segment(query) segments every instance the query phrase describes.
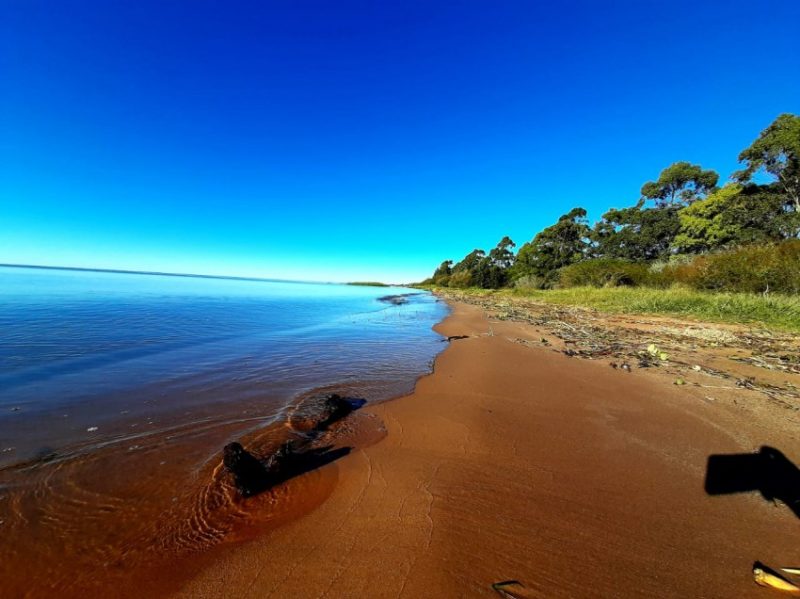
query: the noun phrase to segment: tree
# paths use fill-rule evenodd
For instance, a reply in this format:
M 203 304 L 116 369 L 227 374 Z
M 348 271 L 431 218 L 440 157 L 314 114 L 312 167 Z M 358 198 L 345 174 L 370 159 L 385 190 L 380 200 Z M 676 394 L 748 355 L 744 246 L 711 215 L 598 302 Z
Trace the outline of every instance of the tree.
M 452 262 L 442 263 L 433 276 L 433 280 L 437 281 L 437 273 L 443 277 L 447 271 L 447 284 L 451 287 L 466 287 L 475 286 L 494 289 L 502 287 L 507 283 L 509 267 L 514 264 L 514 255 L 512 250 L 515 246 L 514 242 L 506 235 L 488 255 L 482 249 L 476 249 L 471 252 L 451 268 Z
M 474 285 L 486 289 L 497 289 L 504 286 L 507 279 L 505 269 L 493 263 L 489 257 L 486 257 L 479 262 L 473 276 Z
M 684 161 L 675 163 L 661 171 L 657 181 L 646 182 L 641 189 L 641 194 L 645 199 L 655 200 L 657 206 L 668 205 L 674 205 L 678 203 L 688 204 L 712 190 L 718 182 L 719 176 L 714 170 L 704 170 L 699 166 Z
M 768 186 L 729 184 L 711 194 L 706 198 L 680 210 L 679 215 L 681 227 L 674 243 L 676 249 L 686 252 L 700 252 L 752 243 L 777 242 L 793 236 L 797 233 L 797 217 L 784 197 L 775 186 Z
M 687 252 L 702 252 L 721 247 L 737 237 L 739 225 L 725 218 L 726 212 L 731 209 L 733 203 L 741 191 L 741 185 L 730 184 L 710 194 L 707 198 L 696 202 L 680 210 L 678 214 L 680 225 L 680 230 L 674 241 L 674 247 L 680 251 Z
M 451 273 L 448 280 L 448 286 L 452 287 L 463 288 L 472 286 L 476 284 L 475 276 L 481 261 L 485 259 L 485 252 L 480 249 L 476 249 L 468 254 L 451 268 Z
M 497 266 L 503 269 L 508 269 L 513 265 L 515 258 L 512 249 L 517 246 L 508 236 L 504 236 L 494 249 L 490 250 L 489 257 L 493 265 Z
M 758 171 L 763 170 L 774 177 L 787 197 L 796 213 L 800 213 L 800 117 L 786 113 L 779 116 L 759 136 L 751 145 L 740 153 L 738 159 L 746 165 L 744 169 L 733 174 L 733 178 L 740 182 L 749 182 Z
M 591 251 L 595 257 L 618 258 L 636 261 L 649 261 L 668 256 L 674 239 L 680 229 L 678 213 L 681 206 L 669 203 L 650 208 L 644 208 L 644 200 L 640 200 L 636 206 L 622 209 L 612 209 L 605 213 L 595 225 L 591 235 L 594 246 Z
M 471 272 L 475 271 L 479 262 L 486 257 L 483 249 L 475 249 L 464 257 L 461 261 L 455 264 L 452 269 L 453 274 L 466 271 Z
M 590 231 L 586 219 L 586 210 L 582 208 L 575 208 L 568 213 L 560 217 L 556 224 L 546 228 L 536 235 L 531 241 L 523 245 L 518 253 L 514 270 L 515 276 L 533 275 L 548 280 L 553 280 L 558 269 L 581 260 L 585 256 L 588 246 L 588 239 Z
M 477 263 L 472 274 L 473 283 L 481 288 L 496 289 L 505 286 L 508 281 L 509 268 L 513 265 L 515 258 L 512 250 L 516 244 L 506 235 L 488 255 L 481 258 Z
M 447 286 L 452 272 L 452 268 L 453 260 L 446 260 L 435 270 L 432 279 L 433 284 L 443 286 Z

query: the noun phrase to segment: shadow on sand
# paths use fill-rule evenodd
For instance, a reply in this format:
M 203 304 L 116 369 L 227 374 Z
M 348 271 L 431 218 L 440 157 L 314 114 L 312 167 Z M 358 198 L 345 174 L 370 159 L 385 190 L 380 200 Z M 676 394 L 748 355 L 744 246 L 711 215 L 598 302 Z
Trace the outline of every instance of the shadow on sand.
M 331 445 L 307 450 L 297 450 L 289 442 L 267 459 L 262 461 L 244 449 L 241 444 L 233 442 L 224 448 L 224 464 L 233 477 L 235 485 L 244 498 L 253 496 L 291 479 L 324 466 L 350 453 L 353 448 L 347 447 L 335 448 Z
M 764 445 L 757 453 L 709 455 L 705 483 L 705 492 L 710 495 L 719 495 L 757 491 L 768 501 L 778 500 L 785 504 L 800 518 L 800 469 L 778 450 Z

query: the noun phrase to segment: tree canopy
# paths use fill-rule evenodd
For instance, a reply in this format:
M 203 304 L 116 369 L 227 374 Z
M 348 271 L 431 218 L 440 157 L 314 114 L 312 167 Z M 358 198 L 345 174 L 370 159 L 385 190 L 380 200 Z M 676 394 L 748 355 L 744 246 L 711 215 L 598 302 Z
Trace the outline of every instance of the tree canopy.
M 644 184 L 641 189 L 641 194 L 645 199 L 655 200 L 657 205 L 682 203 L 687 204 L 712 190 L 718 182 L 719 176 L 714 170 L 704 170 L 699 166 L 684 161 L 674 163 L 663 170 L 656 181 L 650 181 Z
M 517 275 L 534 275 L 538 277 L 548 278 L 552 273 L 558 269 L 581 260 L 588 248 L 588 241 L 590 230 L 586 219 L 587 213 L 585 209 L 578 207 L 561 216 L 556 224 L 546 228 L 536 235 L 532 240 L 521 247 L 518 254 L 516 264 Z
M 591 235 L 594 243 L 593 254 L 597 257 L 620 258 L 635 261 L 645 261 L 668 257 L 672 243 L 680 228 L 678 216 L 679 205 L 666 204 L 650 208 L 644 208 L 644 201 L 640 200 L 636 206 L 622 209 L 612 209 L 605 213 L 600 221 L 596 223 Z
M 765 129 L 753 143 L 739 154 L 738 160 L 745 163 L 745 169 L 735 172 L 733 177 L 740 182 L 749 182 L 757 172 L 762 169 L 777 179 L 783 191 L 792 203 L 795 212 L 800 212 L 800 116 L 789 114 L 781 114 L 770 126 Z

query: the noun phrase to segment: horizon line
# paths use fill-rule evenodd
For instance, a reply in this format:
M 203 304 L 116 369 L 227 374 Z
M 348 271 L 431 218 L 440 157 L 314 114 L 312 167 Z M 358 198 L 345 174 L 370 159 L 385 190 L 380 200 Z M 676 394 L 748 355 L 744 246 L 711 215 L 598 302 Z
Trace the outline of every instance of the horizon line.
M 252 277 L 232 275 L 223 275 L 188 273 L 182 273 L 155 271 L 84 267 L 48 265 L 0 263 L 0 267 L 7 268 L 21 268 L 51 270 L 56 270 L 121 274 L 164 276 L 191 278 L 217 279 L 260 282 L 268 282 L 310 284 L 349 284 L 349 282 L 318 281 L 257 277 Z

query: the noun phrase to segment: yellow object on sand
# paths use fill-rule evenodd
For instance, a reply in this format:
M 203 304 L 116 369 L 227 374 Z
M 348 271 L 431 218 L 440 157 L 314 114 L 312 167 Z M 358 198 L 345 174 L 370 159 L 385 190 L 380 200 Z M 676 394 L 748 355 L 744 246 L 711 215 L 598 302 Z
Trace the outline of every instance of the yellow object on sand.
M 753 575 L 755 582 L 761 586 L 772 588 L 787 592 L 800 593 L 800 587 L 780 576 L 771 572 L 765 570 L 758 566 L 754 566 L 753 571 Z
M 800 576 L 800 567 L 785 567 L 780 570 L 788 574 Z

